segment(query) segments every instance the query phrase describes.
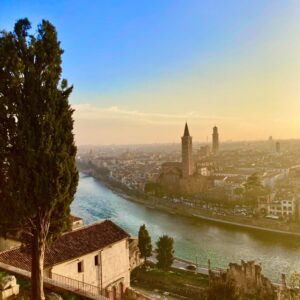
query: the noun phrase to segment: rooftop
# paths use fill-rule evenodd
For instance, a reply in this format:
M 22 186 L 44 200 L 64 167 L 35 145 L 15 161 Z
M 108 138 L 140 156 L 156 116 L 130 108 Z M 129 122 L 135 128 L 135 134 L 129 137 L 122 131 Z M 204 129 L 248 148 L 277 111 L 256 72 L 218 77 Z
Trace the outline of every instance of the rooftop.
M 51 244 L 50 246 L 46 248 L 44 264 L 44 268 L 58 264 L 104 248 L 114 243 L 129 237 L 128 233 L 108 219 L 101 222 L 86 226 L 77 230 L 65 233 Z M 17 248 L 0 253 L 0 262 L 22 269 L 29 271 L 31 270 L 31 258 L 30 251 L 26 251 L 26 249 Z
M 190 136 L 188 126 L 186 122 L 184 132 L 184 136 Z

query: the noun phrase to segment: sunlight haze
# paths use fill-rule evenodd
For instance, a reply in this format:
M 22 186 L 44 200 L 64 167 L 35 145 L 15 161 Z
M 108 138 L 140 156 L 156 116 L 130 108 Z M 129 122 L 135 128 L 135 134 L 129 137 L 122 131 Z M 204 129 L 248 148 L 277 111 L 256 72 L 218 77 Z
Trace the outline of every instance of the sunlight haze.
M 21 1 L 4 1 L 4 9 L 0 15 L 0 28 L 11 28 L 17 18 L 27 16 L 33 23 L 33 29 L 42 15 L 56 25 L 64 49 L 63 62 L 64 75 L 75 88 L 71 98 L 71 103 L 75 110 L 75 132 L 77 144 L 114 144 L 179 142 L 184 122 L 188 121 L 194 141 L 204 141 L 211 136 L 213 125 L 219 126 L 221 140 L 245 140 L 266 139 L 271 135 L 279 139 L 299 138 L 300 128 L 299 114 L 300 78 L 300 6 L 298 1 L 211 1 L 206 3 L 197 1 L 147 1 L 142 5 L 140 1 L 97 1 L 88 5 L 82 1 L 61 1 L 52 5 L 37 3 L 28 5 Z

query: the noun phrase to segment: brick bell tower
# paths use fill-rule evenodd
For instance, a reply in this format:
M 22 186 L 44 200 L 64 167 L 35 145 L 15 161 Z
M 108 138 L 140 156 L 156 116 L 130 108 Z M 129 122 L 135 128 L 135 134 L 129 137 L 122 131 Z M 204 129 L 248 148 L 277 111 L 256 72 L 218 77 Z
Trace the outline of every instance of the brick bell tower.
M 184 134 L 181 139 L 182 139 L 182 173 L 183 177 L 187 177 L 193 174 L 194 169 L 193 166 L 192 147 L 192 137 L 190 136 L 188 127 L 187 122 L 185 125 Z

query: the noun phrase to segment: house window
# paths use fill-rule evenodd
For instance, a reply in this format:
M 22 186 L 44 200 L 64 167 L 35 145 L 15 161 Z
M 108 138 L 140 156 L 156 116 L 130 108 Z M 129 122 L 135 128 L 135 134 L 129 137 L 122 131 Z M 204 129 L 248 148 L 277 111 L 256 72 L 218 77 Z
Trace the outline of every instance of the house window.
M 99 264 L 99 257 L 97 254 L 94 258 L 94 262 L 95 266 L 98 266 Z
M 80 273 L 84 271 L 83 268 L 83 261 L 80 261 L 79 263 L 78 261 L 77 268 L 78 273 Z

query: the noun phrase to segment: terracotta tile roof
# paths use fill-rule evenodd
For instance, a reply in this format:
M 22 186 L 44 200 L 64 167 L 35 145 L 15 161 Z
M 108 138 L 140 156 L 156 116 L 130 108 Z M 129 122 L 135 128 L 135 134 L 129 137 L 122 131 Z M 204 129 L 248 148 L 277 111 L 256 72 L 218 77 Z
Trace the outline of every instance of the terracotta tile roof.
M 22 269 L 27 271 L 31 271 L 31 259 L 30 255 L 26 253 L 21 251 L 20 248 L 15 248 L 17 249 L 9 250 L 0 253 L 0 262 L 3 263 Z
M 84 227 L 64 234 L 60 237 L 47 248 L 45 254 L 44 268 L 64 262 L 98 250 L 129 237 L 129 235 L 121 228 L 109 220 L 105 220 L 105 221 Z M 31 267 L 31 257 L 29 253 L 19 248 L 10 250 L 0 253 L 0 262 L 7 264 L 26 270 L 30 271 Z

